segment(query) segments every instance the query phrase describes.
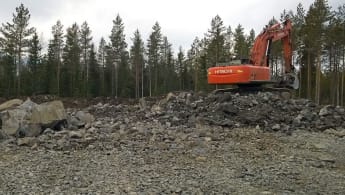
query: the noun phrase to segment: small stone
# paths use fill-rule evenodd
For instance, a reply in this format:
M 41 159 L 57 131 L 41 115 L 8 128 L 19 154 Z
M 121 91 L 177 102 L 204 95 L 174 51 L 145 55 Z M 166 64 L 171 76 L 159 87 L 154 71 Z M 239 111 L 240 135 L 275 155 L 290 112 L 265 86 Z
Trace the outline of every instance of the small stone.
M 328 106 L 324 106 L 324 107 L 320 109 L 319 114 L 319 116 L 325 116 L 331 114 L 331 111 L 330 110 L 332 106 L 330 105 L 326 105 Z
M 335 161 L 335 158 L 329 155 L 326 155 L 324 154 L 319 156 L 319 160 L 324 161 L 324 162 L 335 163 L 336 159 Z
M 213 141 L 212 140 L 212 138 L 210 137 L 206 137 L 203 139 L 207 142 Z
M 95 119 L 93 115 L 89 113 L 81 111 L 79 111 L 76 113 L 76 117 L 82 122 L 86 124 L 88 123 L 92 123 Z
M 281 96 L 284 100 L 289 100 L 291 97 L 291 93 L 289 92 L 283 92 L 282 91 Z
M 73 139 L 78 139 L 83 138 L 83 132 L 79 131 L 70 131 L 69 133 L 69 137 Z
M 17 141 L 17 145 L 20 146 L 29 146 L 31 147 L 38 143 L 38 139 L 34 137 L 26 137 L 22 138 L 19 138 Z
M 208 159 L 207 158 L 203 156 L 199 156 L 195 158 L 195 160 L 200 162 L 204 162 Z
M 264 191 L 260 192 L 260 194 L 265 195 L 269 195 L 274 194 L 272 192 L 268 191 Z
M 272 126 L 272 130 L 277 131 L 281 129 L 281 126 L 278 124 L 274 124 L 276 125 Z

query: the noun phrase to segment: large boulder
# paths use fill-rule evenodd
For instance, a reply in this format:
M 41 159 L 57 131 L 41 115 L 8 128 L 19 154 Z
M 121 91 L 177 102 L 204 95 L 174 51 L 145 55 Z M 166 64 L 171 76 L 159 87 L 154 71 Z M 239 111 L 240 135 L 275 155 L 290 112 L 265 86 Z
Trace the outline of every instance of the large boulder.
M 61 101 L 50 101 L 52 102 L 47 102 L 36 106 L 32 108 L 32 111 L 29 123 L 32 124 L 39 124 L 43 130 L 47 128 L 49 128 L 55 130 L 61 130 L 62 128 L 67 126 L 67 114 Z
M 14 99 L 7 101 L 0 105 L 0 111 L 1 111 L 11 108 L 21 105 L 23 102 L 22 100 L 18 99 Z
M 30 123 L 38 124 L 47 125 L 54 123 L 58 121 L 66 121 L 67 119 L 67 114 L 61 101 L 53 101 L 49 102 L 43 103 L 34 107 L 33 106 L 32 113 L 30 119 Z
M 17 108 L 13 109 L 12 109 L 4 111 L 1 114 L 2 127 L 1 127 L 3 132 L 8 135 L 14 136 L 21 125 L 22 124 L 28 119 L 28 112 L 25 110 Z
M 45 103 L 38 105 L 29 99 L 20 105 L 15 108 L 11 108 L 11 106 L 5 111 L 1 112 L 2 130 L 4 134 L 12 136 L 23 137 L 32 137 L 37 136 L 41 133 L 43 129 L 48 128 L 60 130 L 62 126 L 66 125 L 67 114 L 61 101 L 54 101 Z M 14 105 L 13 103 L 6 105 Z M 19 103 L 18 101 L 15 102 Z

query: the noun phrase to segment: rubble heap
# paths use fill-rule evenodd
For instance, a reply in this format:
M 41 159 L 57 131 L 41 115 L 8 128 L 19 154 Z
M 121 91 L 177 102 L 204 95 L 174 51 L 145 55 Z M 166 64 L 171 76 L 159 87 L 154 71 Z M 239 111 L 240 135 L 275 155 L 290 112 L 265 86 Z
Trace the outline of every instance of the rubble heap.
M 101 105 L 90 107 L 90 111 L 100 116 L 115 116 L 117 121 L 127 125 L 126 121 L 136 122 L 137 121 L 148 122 L 156 121 L 167 127 L 194 127 L 198 124 L 212 125 L 233 128 L 243 128 L 252 127 L 261 129 L 267 131 L 280 131 L 290 133 L 295 130 L 300 129 L 312 131 L 323 131 L 331 128 L 336 129 L 345 127 L 345 111 L 343 107 L 327 105 L 325 106 L 318 106 L 310 100 L 304 99 L 291 99 L 286 93 L 274 92 L 236 93 L 227 92 L 218 94 L 198 94 L 191 92 L 179 92 L 177 93 L 169 93 L 165 98 L 158 100 L 147 100 L 141 99 L 138 105 L 134 106 L 118 105 L 101 107 Z

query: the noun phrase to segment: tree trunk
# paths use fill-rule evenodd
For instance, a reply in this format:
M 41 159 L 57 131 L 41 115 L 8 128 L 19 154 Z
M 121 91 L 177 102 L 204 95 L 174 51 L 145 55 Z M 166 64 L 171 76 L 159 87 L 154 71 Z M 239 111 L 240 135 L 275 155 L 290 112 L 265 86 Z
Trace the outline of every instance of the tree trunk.
M 310 62 L 311 60 L 310 51 L 308 51 L 307 58 L 307 98 L 310 99 L 311 99 L 311 62 Z
M 345 78 L 344 80 L 345 74 L 344 76 L 345 62 L 345 45 L 343 48 L 343 56 L 342 71 L 342 79 L 341 94 L 341 106 L 345 105 L 344 104 L 344 84 Z
M 318 106 L 320 103 L 320 77 L 321 73 L 320 66 L 320 54 L 319 50 L 317 54 L 316 65 L 316 76 L 315 97 L 315 102 Z

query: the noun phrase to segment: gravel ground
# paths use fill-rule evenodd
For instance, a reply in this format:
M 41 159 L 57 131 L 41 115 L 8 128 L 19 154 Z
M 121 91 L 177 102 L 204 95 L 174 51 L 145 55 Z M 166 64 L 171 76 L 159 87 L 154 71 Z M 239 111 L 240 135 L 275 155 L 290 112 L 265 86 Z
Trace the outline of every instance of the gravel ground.
M 19 146 L 7 142 L 0 145 L 0 194 L 158 194 L 345 194 L 345 143 L 344 137 L 340 137 L 329 132 L 318 133 L 314 132 L 296 131 L 289 137 L 284 134 L 264 132 L 254 129 L 233 129 L 205 127 L 200 127 L 195 129 L 182 129 L 174 136 L 170 134 L 166 139 L 158 139 L 153 136 L 147 137 L 139 133 L 128 134 L 120 136 L 116 133 L 111 133 L 107 139 L 99 137 L 86 146 L 83 141 L 73 140 L 79 145 L 63 149 L 49 149 L 44 142 L 32 147 Z M 204 131 L 216 132 L 221 135 L 220 139 L 203 135 Z

